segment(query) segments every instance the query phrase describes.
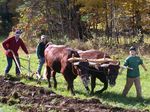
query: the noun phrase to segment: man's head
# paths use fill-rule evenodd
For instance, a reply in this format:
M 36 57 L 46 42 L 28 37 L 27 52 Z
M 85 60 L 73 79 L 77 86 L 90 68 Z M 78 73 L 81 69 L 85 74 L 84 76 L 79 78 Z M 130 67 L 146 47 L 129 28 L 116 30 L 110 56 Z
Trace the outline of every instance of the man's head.
M 131 46 L 129 50 L 130 55 L 136 55 L 136 48 L 132 46 Z
M 18 39 L 20 36 L 22 32 L 22 31 L 17 29 L 15 32 L 15 37 Z
M 41 41 L 45 43 L 46 43 L 47 40 L 47 36 L 45 35 L 41 35 Z

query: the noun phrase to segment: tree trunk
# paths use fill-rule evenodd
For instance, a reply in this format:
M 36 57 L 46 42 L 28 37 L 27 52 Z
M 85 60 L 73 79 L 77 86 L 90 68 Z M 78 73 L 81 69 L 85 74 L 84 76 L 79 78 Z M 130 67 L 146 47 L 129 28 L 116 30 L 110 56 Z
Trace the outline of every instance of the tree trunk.
M 105 24 L 106 22 L 105 29 L 105 36 L 106 34 L 108 41 L 109 39 L 109 31 L 108 20 L 108 16 L 107 9 L 108 11 L 107 6 L 107 0 L 105 0 L 105 4 L 104 2 L 105 6 Z
M 46 0 L 45 4 L 46 8 L 45 6 L 46 10 L 45 15 L 48 27 L 48 35 L 52 37 L 50 38 L 53 38 L 52 26 L 50 24 L 51 21 L 50 20 L 51 13 L 50 10 L 49 6 L 50 8 L 49 0 Z

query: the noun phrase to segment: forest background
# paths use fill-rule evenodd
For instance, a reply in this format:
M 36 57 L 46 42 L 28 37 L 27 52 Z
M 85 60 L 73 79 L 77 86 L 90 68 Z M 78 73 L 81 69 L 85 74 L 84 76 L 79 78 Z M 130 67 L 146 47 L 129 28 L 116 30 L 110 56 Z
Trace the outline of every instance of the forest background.
M 49 41 L 50 41 L 56 44 L 65 44 L 69 45 L 74 48 L 85 50 L 88 49 L 93 49 L 108 50 L 111 48 L 113 52 L 115 48 L 123 48 L 124 52 L 129 46 L 134 45 L 137 47 L 140 47 L 142 53 L 150 53 L 146 50 L 150 47 L 149 43 L 150 27 L 150 0 L 124 0 L 126 1 L 120 0 L 0 0 L 0 35 L 7 37 L 10 33 L 12 31 L 17 28 L 22 29 L 23 33 L 22 37 L 32 47 L 37 45 L 39 39 L 42 34 L 48 35 Z

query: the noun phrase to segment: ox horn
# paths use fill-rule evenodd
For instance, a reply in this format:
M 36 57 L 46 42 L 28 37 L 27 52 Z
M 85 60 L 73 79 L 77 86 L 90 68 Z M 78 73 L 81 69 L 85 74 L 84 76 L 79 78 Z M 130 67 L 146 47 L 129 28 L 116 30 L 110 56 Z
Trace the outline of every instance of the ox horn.
M 121 65 L 119 66 L 123 69 L 128 69 L 132 70 L 134 69 L 127 66 L 121 66 Z
M 102 64 L 99 66 L 103 67 L 107 67 L 111 64 Z
M 68 60 L 69 62 L 78 61 L 86 61 L 86 59 L 75 57 L 70 58 Z
M 72 64 L 75 66 L 79 65 L 79 62 L 73 62 Z
M 89 65 L 93 66 L 98 64 L 94 62 L 89 62 Z
M 101 58 L 99 59 L 88 59 L 89 62 L 92 62 L 100 64 L 101 63 L 114 61 L 112 59 L 108 58 Z

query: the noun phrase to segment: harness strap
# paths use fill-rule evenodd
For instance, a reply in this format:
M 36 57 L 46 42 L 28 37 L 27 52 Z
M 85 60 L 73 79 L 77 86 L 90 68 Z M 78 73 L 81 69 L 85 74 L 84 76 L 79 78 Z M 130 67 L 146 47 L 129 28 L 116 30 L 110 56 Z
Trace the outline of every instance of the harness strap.
M 72 64 L 71 63 L 72 69 L 73 74 L 77 76 L 78 74 L 75 73 L 74 69 L 74 65 Z

